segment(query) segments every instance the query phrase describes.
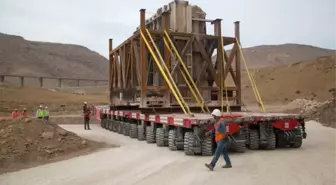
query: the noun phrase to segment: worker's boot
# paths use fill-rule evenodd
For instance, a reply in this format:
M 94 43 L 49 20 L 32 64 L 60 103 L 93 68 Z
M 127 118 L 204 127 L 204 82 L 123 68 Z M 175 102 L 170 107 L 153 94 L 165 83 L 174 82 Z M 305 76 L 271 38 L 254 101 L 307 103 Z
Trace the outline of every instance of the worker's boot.
M 211 164 L 205 164 L 205 165 L 210 171 L 214 171 L 212 170 L 214 169 Z
M 230 163 L 229 165 L 227 164 L 225 165 L 223 165 L 222 168 L 232 168 L 232 165 Z

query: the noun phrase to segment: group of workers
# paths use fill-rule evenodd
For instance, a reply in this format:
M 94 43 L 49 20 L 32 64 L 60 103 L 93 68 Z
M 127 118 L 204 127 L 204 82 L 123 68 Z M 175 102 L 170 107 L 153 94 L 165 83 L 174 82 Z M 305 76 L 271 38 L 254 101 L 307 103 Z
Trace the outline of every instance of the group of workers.
M 27 116 L 27 112 L 25 107 L 22 112 L 21 111 L 21 115 L 18 111 L 18 109 L 15 109 L 12 113 L 12 118 L 25 117 Z
M 46 105 L 43 109 L 43 107 L 41 104 L 36 112 L 36 118 L 38 119 L 42 119 L 48 121 L 49 119 L 49 111 L 47 106 Z M 18 112 L 18 109 L 15 109 L 12 113 L 12 118 L 27 117 L 27 111 L 25 107 L 21 113 Z
M 44 109 L 42 105 L 40 105 L 36 112 L 36 118 L 38 119 L 42 119 L 46 121 L 50 120 L 49 119 L 49 111 L 47 106 L 44 107 Z

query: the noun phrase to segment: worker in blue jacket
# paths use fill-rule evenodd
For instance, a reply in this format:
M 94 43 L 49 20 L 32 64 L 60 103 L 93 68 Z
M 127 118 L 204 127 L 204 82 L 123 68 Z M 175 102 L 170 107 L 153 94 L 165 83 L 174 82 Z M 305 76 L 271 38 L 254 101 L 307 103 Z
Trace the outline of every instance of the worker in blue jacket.
M 214 131 L 215 133 L 215 140 L 217 144 L 217 147 L 213 158 L 210 164 L 205 164 L 205 165 L 209 170 L 213 171 L 214 168 L 221 154 L 223 154 L 226 165 L 223 166 L 223 168 L 232 168 L 231 162 L 229 157 L 227 148 L 228 146 L 228 135 L 226 131 L 226 126 L 224 121 L 221 117 L 221 112 L 219 109 L 215 109 L 214 111 L 213 109 L 212 116 L 214 117 L 215 121 L 214 126 L 214 130 L 211 130 L 205 134 L 207 135 L 211 135 Z

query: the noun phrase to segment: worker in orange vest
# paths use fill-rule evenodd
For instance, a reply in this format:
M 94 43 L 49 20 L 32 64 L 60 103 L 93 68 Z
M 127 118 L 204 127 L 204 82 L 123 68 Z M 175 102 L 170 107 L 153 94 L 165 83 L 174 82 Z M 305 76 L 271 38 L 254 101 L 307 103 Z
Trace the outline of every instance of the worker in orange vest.
M 221 117 L 221 111 L 218 109 L 216 109 L 210 114 L 214 117 L 215 121 L 214 125 L 214 129 L 207 132 L 206 133 L 207 136 L 215 132 L 215 140 L 217 144 L 217 147 L 213 158 L 210 164 L 205 164 L 205 165 L 209 170 L 213 171 L 214 168 L 221 154 L 223 154 L 226 165 L 223 166 L 223 168 L 232 168 L 231 162 L 229 157 L 227 148 L 228 146 L 228 135 L 226 131 L 226 126 L 224 121 Z
M 27 115 L 26 107 L 25 109 L 24 107 L 22 114 L 21 115 L 22 117 L 26 117 Z
M 19 116 L 18 111 L 16 108 L 12 113 L 12 118 L 17 118 Z

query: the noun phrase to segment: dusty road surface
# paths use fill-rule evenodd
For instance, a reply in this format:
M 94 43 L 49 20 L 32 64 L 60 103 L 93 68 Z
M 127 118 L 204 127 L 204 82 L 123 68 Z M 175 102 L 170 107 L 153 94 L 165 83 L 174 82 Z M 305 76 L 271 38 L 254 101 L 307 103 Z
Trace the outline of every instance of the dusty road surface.
M 97 140 L 105 140 L 122 146 L 118 148 L 114 148 L 67 160 L 20 171 L 6 174 L 0 176 L 0 185 L 107 185 L 118 184 L 127 185 L 131 184 L 146 185 L 170 184 L 177 185 L 210 185 L 222 184 L 239 185 L 268 185 L 299 184 L 312 185 L 335 185 L 335 129 L 323 127 L 314 122 L 308 122 L 307 125 L 308 138 L 301 149 L 286 149 L 271 151 L 249 151 L 244 154 L 231 154 L 231 158 L 233 165 L 233 169 L 223 169 L 219 167 L 224 163 L 221 157 L 217 167 L 212 173 L 204 167 L 204 163 L 209 162 L 212 157 L 194 157 L 186 156 L 181 152 L 173 152 L 166 148 L 159 148 L 155 145 L 137 141 L 121 135 L 108 131 L 104 130 L 97 125 L 92 125 L 92 130 L 88 131 L 84 130 L 82 125 L 64 125 L 64 128 L 73 131 L 82 136 Z

